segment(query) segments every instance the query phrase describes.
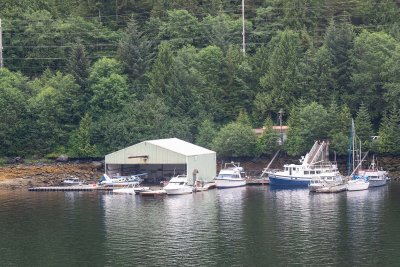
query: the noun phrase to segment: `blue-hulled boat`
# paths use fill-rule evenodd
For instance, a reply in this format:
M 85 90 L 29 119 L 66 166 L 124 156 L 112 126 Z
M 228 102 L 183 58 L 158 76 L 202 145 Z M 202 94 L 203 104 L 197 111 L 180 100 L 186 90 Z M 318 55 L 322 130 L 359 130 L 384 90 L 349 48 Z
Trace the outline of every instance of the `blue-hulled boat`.
M 291 187 L 307 187 L 312 179 L 318 179 L 321 177 L 327 177 L 331 176 L 334 177 L 340 175 L 336 163 L 329 162 L 329 143 L 324 141 L 320 142 L 316 141 L 308 154 L 300 159 L 301 164 L 285 164 L 283 171 L 270 172 L 269 175 L 270 185 L 274 186 Z

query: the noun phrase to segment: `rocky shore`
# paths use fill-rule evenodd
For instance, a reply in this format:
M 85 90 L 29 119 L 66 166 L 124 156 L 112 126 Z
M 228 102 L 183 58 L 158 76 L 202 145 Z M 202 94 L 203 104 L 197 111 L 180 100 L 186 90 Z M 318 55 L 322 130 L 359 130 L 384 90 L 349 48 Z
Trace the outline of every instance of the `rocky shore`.
M 65 163 L 55 162 L 54 163 L 12 164 L 8 164 L 0 167 L 0 189 L 10 189 L 25 188 L 39 186 L 54 186 L 61 185 L 64 179 L 74 176 L 87 181 L 89 183 L 93 183 L 99 181 L 104 171 L 104 165 L 100 162 L 79 163 L 67 162 Z

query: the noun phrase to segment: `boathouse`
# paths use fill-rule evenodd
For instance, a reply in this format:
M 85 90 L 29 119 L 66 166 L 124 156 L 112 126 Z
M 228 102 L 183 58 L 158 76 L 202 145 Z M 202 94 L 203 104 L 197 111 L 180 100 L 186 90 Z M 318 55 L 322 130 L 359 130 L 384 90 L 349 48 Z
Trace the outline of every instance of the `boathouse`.
M 190 185 L 196 180 L 207 181 L 212 181 L 216 175 L 216 152 L 207 149 L 176 138 L 170 138 L 168 139 L 163 139 L 144 141 L 109 154 L 105 156 L 105 173 L 110 176 L 121 175 L 121 176 L 145 173 L 147 174 L 145 179 L 149 182 L 157 182 L 168 179 L 176 175 L 187 174 Z

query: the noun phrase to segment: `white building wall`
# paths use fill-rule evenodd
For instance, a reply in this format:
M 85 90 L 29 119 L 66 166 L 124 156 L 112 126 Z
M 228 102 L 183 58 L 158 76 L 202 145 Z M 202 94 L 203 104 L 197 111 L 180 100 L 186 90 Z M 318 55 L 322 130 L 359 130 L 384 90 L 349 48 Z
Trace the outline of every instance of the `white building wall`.
M 200 180 L 206 182 L 211 182 L 216 176 L 216 153 L 211 153 L 213 154 L 210 154 L 190 156 L 187 157 L 187 171 L 188 179 L 190 184 L 193 184 L 193 174 L 196 169 L 199 172 L 195 175 L 197 176 L 197 180 Z

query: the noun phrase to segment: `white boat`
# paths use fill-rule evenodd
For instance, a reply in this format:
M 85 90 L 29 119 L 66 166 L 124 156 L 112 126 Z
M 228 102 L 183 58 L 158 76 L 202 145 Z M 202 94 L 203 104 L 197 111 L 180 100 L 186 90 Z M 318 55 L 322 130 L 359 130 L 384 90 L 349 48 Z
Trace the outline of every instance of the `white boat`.
M 245 172 L 244 171 L 243 167 L 240 167 L 240 163 L 236 163 L 233 162 L 229 163 L 225 163 L 225 168 L 221 169 L 217 177 L 214 179 L 216 188 L 228 188 L 244 186 L 246 185 L 246 179 L 247 177 Z
M 357 191 L 364 190 L 368 189 L 369 185 L 369 182 L 363 177 L 358 177 L 358 178 L 351 180 L 350 179 L 347 183 L 347 190 L 350 191 Z
M 121 188 L 113 189 L 113 193 L 124 194 L 139 194 L 139 193 L 144 191 L 148 191 L 151 189 L 148 187 L 144 187 L 137 185 L 131 185 Z
M 188 180 L 187 175 L 177 175 L 179 176 L 172 177 L 170 181 L 168 183 L 163 189 L 167 194 L 168 195 L 174 195 L 189 194 L 193 192 L 193 187 L 189 185 L 188 184 Z
M 359 172 L 362 165 L 362 163 L 364 159 L 367 155 L 369 153 L 365 153 L 364 157 L 362 159 L 361 146 L 361 139 L 360 141 L 360 145 L 358 149 L 356 149 L 356 138 L 357 138 L 355 130 L 354 122 L 352 119 L 352 127 L 350 139 L 352 149 L 349 150 L 349 169 L 348 174 L 350 171 L 350 157 L 352 158 L 353 172 L 349 175 L 346 187 L 347 187 L 347 191 L 355 191 L 366 190 L 368 189 L 370 184 L 367 177 L 358 172 Z M 355 164 L 356 162 L 356 157 L 358 161 L 357 167 Z
M 78 178 L 76 177 L 71 177 L 66 179 L 63 182 L 64 185 L 69 186 L 83 185 L 85 183 Z
M 307 187 L 312 180 L 319 179 L 322 177 L 333 177 L 340 176 L 340 174 L 336 163 L 329 162 L 329 143 L 324 141 L 320 142 L 316 141 L 310 151 L 305 156 L 300 159 L 300 164 L 284 164 L 284 170 L 280 171 L 274 171 L 269 173 L 269 184 L 273 186 L 292 187 Z
M 347 189 L 347 184 L 342 182 L 343 183 L 335 184 L 327 184 L 321 187 L 316 189 L 315 192 L 320 193 L 336 193 L 344 191 L 348 190 Z
M 100 181 L 100 185 L 109 186 L 127 186 L 131 185 L 135 186 L 140 184 L 143 180 L 140 177 L 144 175 L 148 175 L 145 173 L 144 174 L 140 174 L 128 176 L 115 176 L 111 178 L 106 174 L 103 174 L 102 180 Z
M 383 170 L 379 170 L 375 162 L 375 157 L 373 157 L 373 159 L 368 169 L 360 170 L 358 171 L 358 175 L 361 176 L 365 177 L 369 182 L 369 187 L 375 187 L 382 186 L 386 185 L 388 180 L 388 176 L 387 172 Z
M 320 176 L 319 178 L 313 179 L 310 182 L 309 186 L 309 191 L 312 192 L 338 192 L 343 191 L 347 188 L 346 187 L 345 181 L 340 173 L 335 174 L 337 175 L 330 175 Z

